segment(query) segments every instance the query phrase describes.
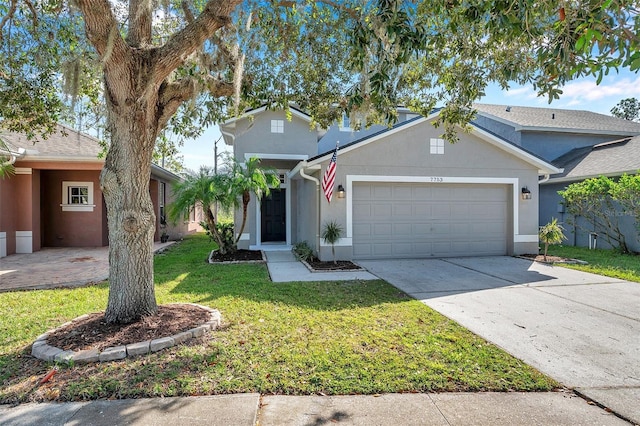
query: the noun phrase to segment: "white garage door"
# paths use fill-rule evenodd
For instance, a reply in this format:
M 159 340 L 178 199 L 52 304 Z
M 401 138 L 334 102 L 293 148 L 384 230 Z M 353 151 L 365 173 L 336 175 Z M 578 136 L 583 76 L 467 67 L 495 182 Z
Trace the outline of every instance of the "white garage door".
M 353 183 L 353 247 L 355 259 L 439 257 L 493 255 L 503 255 L 507 253 L 508 209 L 508 185 L 500 185 L 377 183 Z

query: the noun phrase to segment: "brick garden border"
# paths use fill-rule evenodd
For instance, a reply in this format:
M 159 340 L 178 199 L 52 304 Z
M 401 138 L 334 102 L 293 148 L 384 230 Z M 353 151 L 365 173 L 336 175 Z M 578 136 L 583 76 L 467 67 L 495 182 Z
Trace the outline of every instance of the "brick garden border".
M 106 348 L 101 352 L 97 349 L 91 349 L 80 351 L 65 351 L 61 349 L 47 344 L 47 339 L 50 334 L 73 323 L 86 318 L 88 314 L 83 315 L 39 336 L 33 344 L 31 353 L 34 357 L 44 361 L 72 364 L 70 363 L 78 363 L 104 362 L 124 359 L 130 357 L 144 355 L 174 346 L 193 338 L 201 337 L 207 332 L 215 330 L 220 327 L 222 320 L 221 313 L 217 310 L 204 306 L 192 303 L 180 303 L 198 307 L 210 312 L 210 320 L 197 327 L 168 337 Z

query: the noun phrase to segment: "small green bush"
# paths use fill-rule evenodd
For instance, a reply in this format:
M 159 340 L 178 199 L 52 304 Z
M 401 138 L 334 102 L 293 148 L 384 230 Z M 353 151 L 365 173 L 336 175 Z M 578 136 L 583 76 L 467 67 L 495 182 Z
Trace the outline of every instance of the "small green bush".
M 545 261 L 547 260 L 547 256 L 548 250 L 550 244 L 560 244 L 563 240 L 567 240 L 563 232 L 565 230 L 561 225 L 557 223 L 557 219 L 553 217 L 552 221 L 540 228 L 539 235 L 540 241 L 544 243 L 544 252 L 543 256 Z
M 331 244 L 332 248 L 333 262 L 337 263 L 336 259 L 335 250 L 335 243 L 339 241 L 343 233 L 343 229 L 339 223 L 335 221 L 329 221 L 324 224 L 321 236 L 326 243 Z
M 224 244 L 228 249 L 228 251 L 232 251 L 232 247 L 236 247 L 235 244 L 234 231 L 235 233 L 234 224 L 231 220 L 230 222 L 224 221 L 226 222 L 217 222 L 216 227 L 219 235 Z M 208 223 L 203 221 L 199 223 L 205 230 L 207 235 L 211 240 L 216 241 L 209 228 Z
M 292 251 L 297 260 L 309 261 L 313 259 L 315 256 L 313 249 L 305 240 L 294 245 Z

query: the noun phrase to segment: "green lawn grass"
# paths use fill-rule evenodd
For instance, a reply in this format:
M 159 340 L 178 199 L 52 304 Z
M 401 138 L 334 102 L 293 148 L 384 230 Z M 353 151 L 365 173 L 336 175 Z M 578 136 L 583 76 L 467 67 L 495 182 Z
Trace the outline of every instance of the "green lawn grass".
M 104 285 L 74 289 L 0 293 L 0 403 L 35 400 L 81 400 L 101 398 L 127 398 L 249 392 L 288 394 L 370 394 L 388 392 L 440 391 L 538 391 L 554 389 L 557 383 L 383 281 L 368 281 L 271 283 L 265 265 L 208 265 L 205 259 L 211 247 L 205 236 L 194 236 L 155 258 L 156 293 L 159 303 L 194 302 L 221 310 L 225 326 L 209 339 L 175 347 L 161 352 L 122 361 L 62 367 L 50 382 L 38 388 L 37 383 L 52 366 L 29 357 L 30 345 L 36 336 L 81 314 L 103 310 L 106 304 L 108 288 Z
M 640 282 L 640 256 L 636 254 L 622 254 L 613 250 L 609 250 L 597 249 L 593 250 L 583 247 L 579 247 L 556 245 L 549 248 L 549 255 L 564 257 L 586 261 L 588 265 L 570 264 L 558 264 L 558 265 L 569 268 L 616 278 L 623 279 L 629 281 Z

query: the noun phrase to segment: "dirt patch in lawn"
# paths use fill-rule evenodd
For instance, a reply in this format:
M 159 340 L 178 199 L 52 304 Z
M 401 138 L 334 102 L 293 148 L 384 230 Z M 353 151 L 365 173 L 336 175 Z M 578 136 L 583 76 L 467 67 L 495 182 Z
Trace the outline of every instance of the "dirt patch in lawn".
M 47 337 L 47 344 L 65 350 L 77 351 L 91 349 L 97 349 L 101 351 L 106 348 L 147 341 L 170 336 L 199 326 L 209 321 L 212 313 L 197 306 L 186 304 L 159 305 L 157 315 L 145 317 L 136 322 L 128 324 L 107 324 L 104 318 L 104 313 L 94 313 L 87 316 L 55 331 Z

